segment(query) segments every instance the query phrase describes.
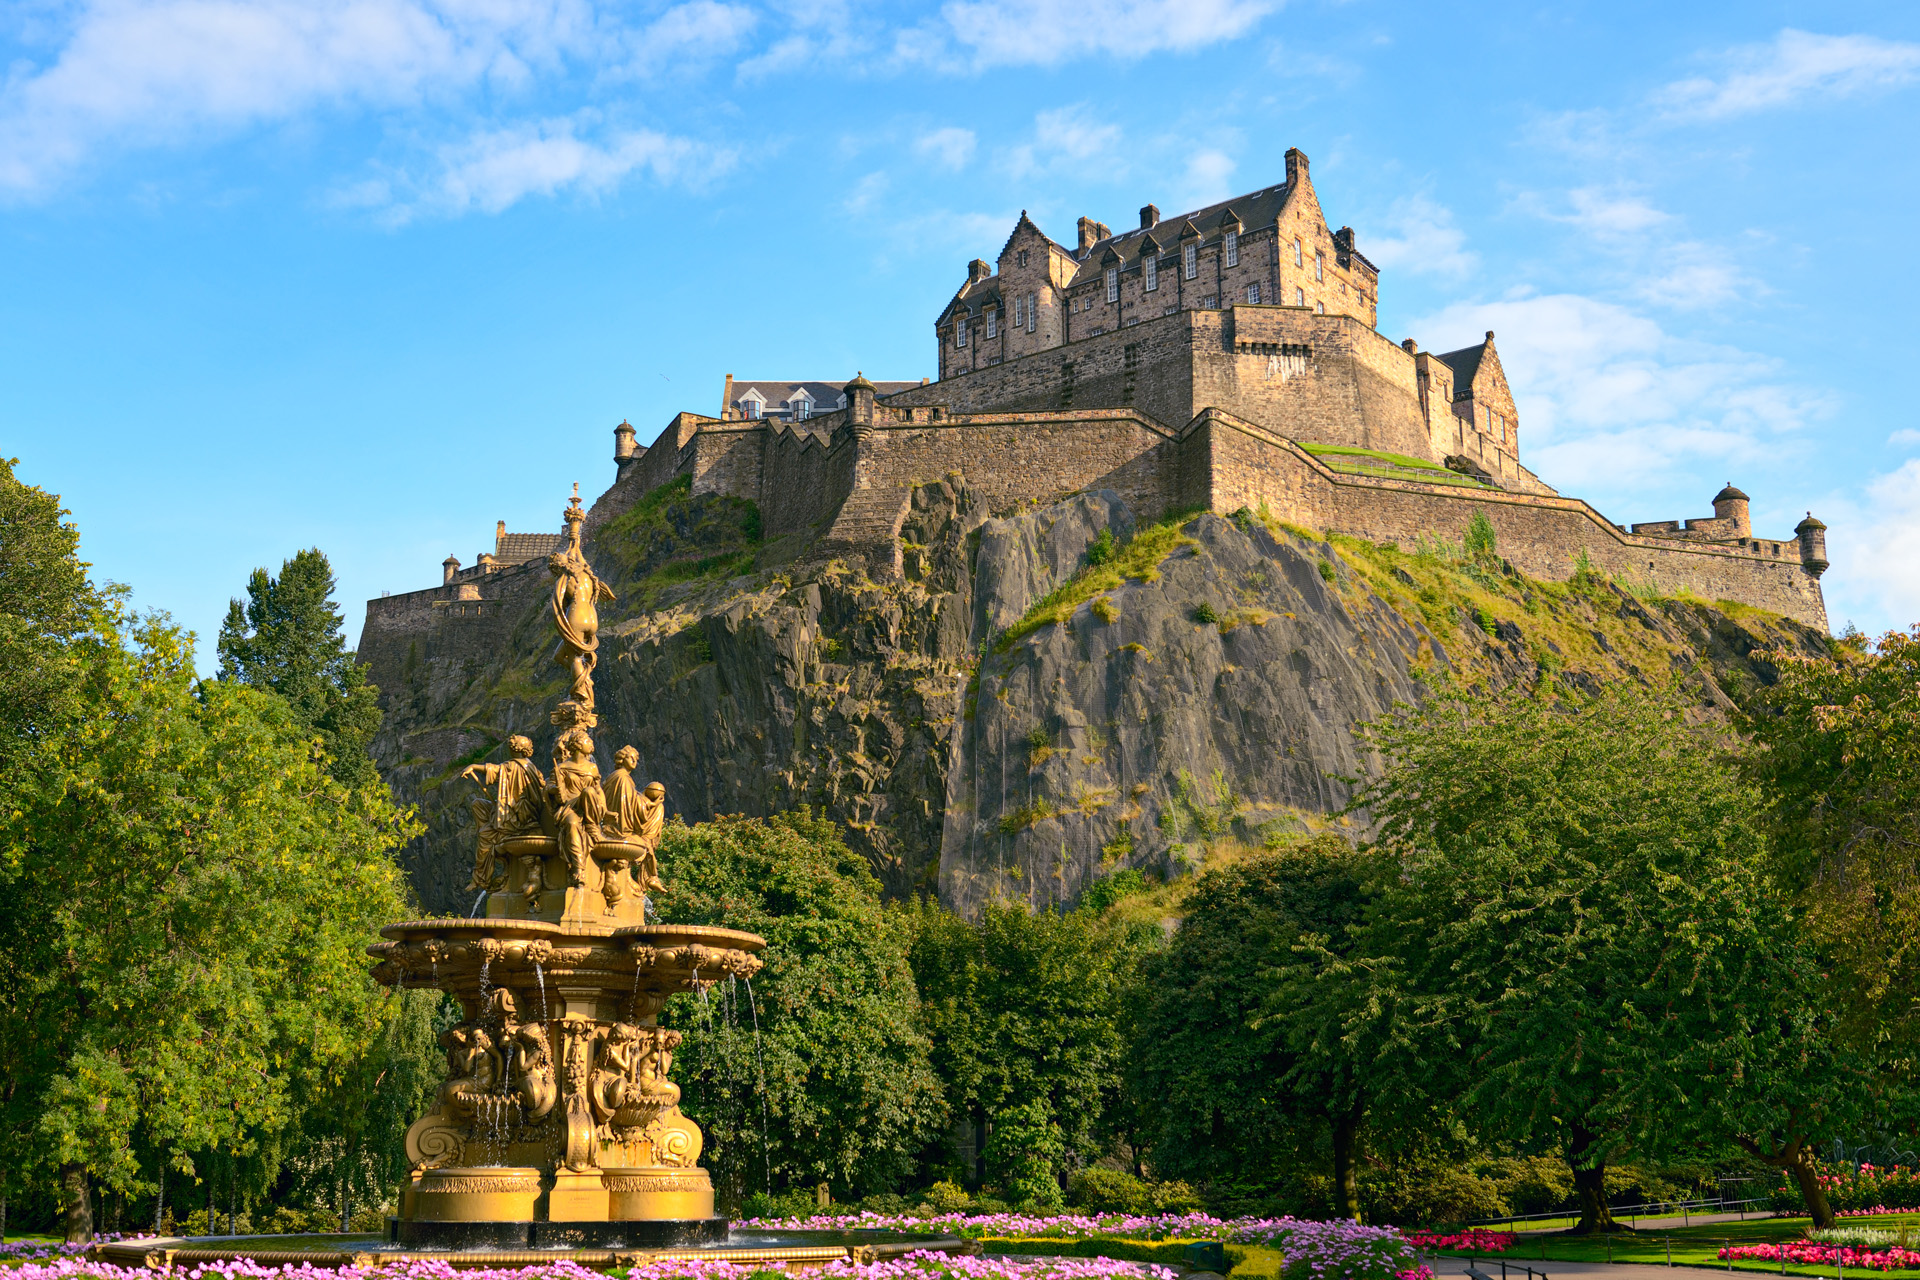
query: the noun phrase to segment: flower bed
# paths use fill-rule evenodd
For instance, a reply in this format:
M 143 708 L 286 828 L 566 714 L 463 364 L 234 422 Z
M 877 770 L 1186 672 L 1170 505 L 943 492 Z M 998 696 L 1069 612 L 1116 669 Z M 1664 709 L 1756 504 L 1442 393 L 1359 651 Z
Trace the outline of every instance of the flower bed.
M 1759 1260 L 1821 1266 L 1835 1266 L 1872 1269 L 1884 1271 L 1920 1268 L 1920 1251 L 1897 1248 L 1869 1249 L 1804 1241 L 1782 1244 L 1760 1244 L 1722 1247 L 1717 1256 L 1723 1260 Z
M 1515 1237 L 1511 1232 L 1481 1229 L 1470 1229 L 1452 1233 L 1414 1232 L 1407 1237 L 1410 1244 L 1423 1251 L 1450 1251 L 1472 1253 L 1500 1253 L 1511 1247 Z
M 1851 1165 L 1822 1165 L 1817 1176 L 1832 1208 L 1839 1214 L 1853 1216 L 1920 1209 L 1920 1172 L 1903 1166 L 1883 1167 L 1863 1163 L 1856 1171 Z M 1783 1173 L 1779 1184 L 1771 1193 L 1769 1205 L 1777 1213 L 1792 1216 L 1805 1216 L 1805 1203 L 1796 1183 Z

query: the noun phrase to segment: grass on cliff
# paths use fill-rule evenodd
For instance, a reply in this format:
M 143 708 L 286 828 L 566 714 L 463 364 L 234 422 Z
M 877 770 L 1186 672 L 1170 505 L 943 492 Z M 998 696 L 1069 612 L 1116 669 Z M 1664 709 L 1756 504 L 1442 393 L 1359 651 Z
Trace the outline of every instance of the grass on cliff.
M 661 589 L 692 581 L 725 579 L 753 572 L 764 537 L 758 505 L 748 500 L 712 494 L 692 494 L 692 477 L 682 475 L 644 495 L 634 506 L 608 523 L 599 535 L 599 544 L 620 564 L 626 575 L 621 585 L 622 604 L 627 612 L 646 608 Z
M 1295 441 L 1297 445 L 1330 469 L 1339 473 L 1403 479 L 1473 488 L 1489 488 L 1485 484 L 1466 475 L 1454 472 L 1437 463 L 1392 452 L 1344 446 L 1329 446 Z
M 1179 547 L 1199 545 L 1182 531 L 1197 513 L 1197 508 L 1171 513 L 1160 521 L 1138 528 L 1131 540 L 1117 547 L 1105 531 L 1091 551 L 1086 562 L 1070 579 L 1030 607 L 1026 614 L 999 634 L 992 644 L 992 652 L 1001 655 L 1022 639 L 1045 626 L 1066 621 L 1084 603 L 1098 594 L 1118 587 L 1128 580 L 1147 582 L 1156 581 L 1160 564 Z

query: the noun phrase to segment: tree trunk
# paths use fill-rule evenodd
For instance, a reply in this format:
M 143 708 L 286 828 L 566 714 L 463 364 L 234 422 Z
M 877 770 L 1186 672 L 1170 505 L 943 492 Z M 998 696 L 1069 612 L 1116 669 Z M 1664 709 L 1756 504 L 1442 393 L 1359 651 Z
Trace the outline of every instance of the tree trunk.
M 65 1200 L 65 1242 L 70 1243 L 86 1243 L 93 1236 L 93 1219 L 86 1166 L 77 1162 L 61 1166 L 60 1172 L 63 1195 Z
M 165 1204 L 166 1164 L 163 1156 L 160 1163 L 157 1182 L 157 1191 L 154 1228 L 154 1233 L 157 1237 L 162 1234 L 163 1228 Z
M 1359 1222 L 1356 1169 L 1354 1160 L 1358 1125 L 1357 1115 L 1351 1114 L 1334 1117 L 1332 1125 L 1333 1161 L 1333 1182 L 1336 1218 Z
M 1816 1158 L 1806 1143 L 1802 1127 L 1805 1110 L 1794 1107 L 1790 1112 L 1787 1136 L 1775 1150 L 1768 1151 L 1756 1140 L 1740 1136 L 1735 1137 L 1735 1143 L 1770 1167 L 1790 1172 L 1794 1178 L 1816 1229 L 1829 1228 L 1835 1224 L 1835 1215 L 1820 1183 Z
M 1580 1210 L 1580 1219 L 1568 1234 L 1580 1235 L 1615 1232 L 1621 1229 L 1611 1215 L 1604 1191 L 1605 1157 L 1598 1150 L 1598 1135 L 1577 1127 L 1572 1132 L 1568 1156 Z
M 1818 1172 L 1811 1159 L 1795 1159 L 1790 1168 L 1816 1229 L 1832 1228 L 1835 1224 L 1836 1218 L 1820 1182 Z

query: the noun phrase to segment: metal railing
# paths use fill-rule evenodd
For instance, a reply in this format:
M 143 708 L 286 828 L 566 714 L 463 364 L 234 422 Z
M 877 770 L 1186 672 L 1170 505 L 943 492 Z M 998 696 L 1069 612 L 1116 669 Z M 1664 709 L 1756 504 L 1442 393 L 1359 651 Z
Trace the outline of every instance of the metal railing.
M 1639 1217 L 1660 1217 L 1683 1216 L 1683 1225 L 1689 1223 L 1692 1213 L 1712 1214 L 1738 1212 L 1743 1220 L 1749 1210 L 1759 1212 L 1757 1207 L 1769 1204 L 1768 1198 L 1735 1199 L 1720 1197 L 1690 1200 L 1646 1202 L 1639 1204 L 1609 1206 L 1609 1211 L 1615 1218 L 1626 1216 L 1633 1222 Z M 1565 1209 L 1522 1215 L 1510 1215 L 1462 1223 L 1462 1227 L 1474 1228 L 1516 1224 L 1520 1222 L 1578 1219 L 1580 1214 L 1577 1208 L 1570 1211 Z

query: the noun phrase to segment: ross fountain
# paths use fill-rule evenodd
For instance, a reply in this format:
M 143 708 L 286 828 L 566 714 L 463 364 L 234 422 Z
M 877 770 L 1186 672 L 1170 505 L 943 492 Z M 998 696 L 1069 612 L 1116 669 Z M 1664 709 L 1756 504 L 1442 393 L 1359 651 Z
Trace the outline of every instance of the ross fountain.
M 665 1257 L 713 1257 L 790 1266 L 927 1249 L 961 1250 L 961 1241 L 878 1232 L 755 1234 L 731 1233 L 700 1161 L 703 1133 L 682 1113 L 670 1070 L 682 1034 L 657 1024 L 667 998 L 756 973 L 765 941 L 755 934 L 718 927 L 648 923 L 648 890 L 659 887 L 657 853 L 664 821 L 664 788 L 632 783 L 638 753 L 624 746 L 604 782 L 594 761 L 598 601 L 612 598 L 581 549 L 578 485 L 566 511 L 564 547 L 551 556 L 553 618 L 560 636 L 553 658 L 569 672 L 569 688 L 550 717 L 558 733 L 550 779 L 534 765 L 531 740 L 513 735 L 505 763 L 472 765 L 461 774 L 490 793 L 472 806 L 478 829 L 471 892 L 479 893 L 485 916 L 406 921 L 382 928 L 373 975 L 384 986 L 443 990 L 458 1000 L 463 1019 L 440 1036 L 449 1078 L 404 1137 L 412 1172 L 386 1241 L 319 1249 L 271 1239 L 133 1240 L 98 1246 L 102 1258 L 170 1266 L 246 1255 L 262 1262 L 366 1261 L 399 1253 L 447 1256 L 472 1267 L 563 1255 L 594 1266 Z

